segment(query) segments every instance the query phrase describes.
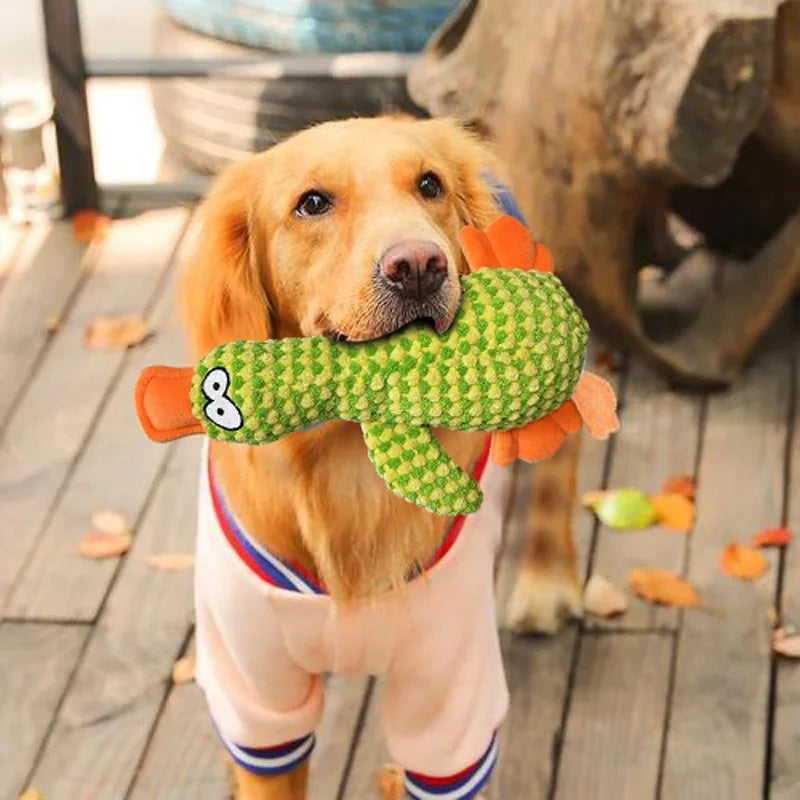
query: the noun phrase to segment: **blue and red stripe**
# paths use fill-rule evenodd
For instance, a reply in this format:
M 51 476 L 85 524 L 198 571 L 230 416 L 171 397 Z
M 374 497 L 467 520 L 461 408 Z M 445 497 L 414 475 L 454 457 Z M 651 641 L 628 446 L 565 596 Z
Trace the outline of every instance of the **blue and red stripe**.
M 495 733 L 486 751 L 474 764 L 454 775 L 443 777 L 428 776 L 409 771 L 405 772 L 405 789 L 409 796 L 415 800 L 468 800 L 476 796 L 489 780 L 497 760 L 498 752 L 498 737 Z
M 215 479 L 210 457 L 207 462 L 208 480 L 212 503 L 218 523 L 228 542 L 241 559 L 260 579 L 285 590 L 314 595 L 326 594 L 326 590 L 319 580 L 298 564 L 284 560 L 271 553 L 248 535 L 227 504 L 220 488 Z M 466 517 L 462 515 L 454 519 L 433 559 L 425 566 L 427 570 L 444 558 L 454 545 L 464 525 Z M 491 440 L 488 436 L 485 446 L 473 470 L 474 480 L 481 481 L 489 458 Z
M 218 731 L 220 738 L 233 759 L 241 767 L 251 772 L 264 775 L 278 775 L 292 770 L 308 759 L 315 746 L 315 737 L 313 733 L 299 739 L 284 743 L 277 746 L 261 748 L 247 747 L 231 742 Z

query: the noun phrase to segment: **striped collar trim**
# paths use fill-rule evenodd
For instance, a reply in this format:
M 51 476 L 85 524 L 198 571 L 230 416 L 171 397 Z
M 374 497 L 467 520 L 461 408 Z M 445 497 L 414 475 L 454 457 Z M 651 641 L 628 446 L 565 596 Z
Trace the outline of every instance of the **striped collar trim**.
M 467 800 L 476 796 L 480 790 L 484 787 L 491 775 L 497 760 L 499 745 L 496 731 L 488 748 L 478 761 L 463 771 L 449 777 L 431 777 L 406 771 L 404 781 L 406 790 L 409 796 L 415 800 Z
M 215 480 L 209 455 L 207 462 L 209 487 L 213 506 L 218 523 L 226 539 L 236 553 L 255 575 L 270 584 L 283 589 L 309 595 L 322 595 L 326 593 L 321 584 L 298 564 L 286 561 L 271 553 L 248 535 L 226 503 L 221 490 Z
M 209 454 L 207 462 L 208 485 L 217 522 L 229 544 L 249 569 L 258 577 L 268 583 L 282 589 L 308 595 L 326 595 L 326 590 L 319 580 L 307 572 L 301 565 L 279 558 L 250 537 L 226 502 L 221 488 L 216 481 Z M 443 559 L 455 544 L 465 524 L 466 516 L 462 515 L 454 519 L 433 559 L 421 571 L 410 574 L 410 580 L 425 572 Z M 482 480 L 490 454 L 491 437 L 487 436 L 486 443 L 473 471 L 473 478 L 477 481 Z

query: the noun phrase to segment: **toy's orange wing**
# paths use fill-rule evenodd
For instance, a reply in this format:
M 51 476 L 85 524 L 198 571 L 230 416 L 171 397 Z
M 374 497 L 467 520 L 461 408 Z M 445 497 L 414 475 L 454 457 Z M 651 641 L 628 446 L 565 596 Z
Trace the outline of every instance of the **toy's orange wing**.
M 135 405 L 140 424 L 149 438 L 159 442 L 166 442 L 185 436 L 204 432 L 203 425 L 193 416 L 190 395 L 194 369 L 153 366 L 145 369 L 138 379 L 135 390 Z

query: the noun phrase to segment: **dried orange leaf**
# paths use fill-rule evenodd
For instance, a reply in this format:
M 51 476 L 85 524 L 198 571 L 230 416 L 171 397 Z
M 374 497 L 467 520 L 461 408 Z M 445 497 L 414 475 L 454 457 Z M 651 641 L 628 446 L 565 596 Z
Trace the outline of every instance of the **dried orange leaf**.
M 773 651 L 778 654 L 790 658 L 800 658 L 800 634 L 782 635 L 778 635 L 778 630 L 773 637 Z
M 789 528 L 785 527 L 777 527 L 766 529 L 754 535 L 751 541 L 752 546 L 756 547 L 779 546 L 787 546 L 793 541 L 793 533 Z
M 608 617 L 624 613 L 628 607 L 627 599 L 624 593 L 610 581 L 601 575 L 595 573 L 589 579 L 584 590 L 584 609 L 591 614 L 602 617 Z
M 659 524 L 668 529 L 687 533 L 693 527 L 695 515 L 695 508 L 693 502 L 683 494 L 677 493 L 662 493 L 650 496 L 650 500 L 657 512 Z
M 603 500 L 607 493 L 605 490 L 597 490 L 584 493 L 581 497 L 581 506 L 593 508 Z
M 35 789 L 29 788 L 20 795 L 19 794 L 18 800 L 44 800 L 44 795 Z
M 172 671 L 172 679 L 173 683 L 179 685 L 189 683 L 193 681 L 195 677 L 195 673 L 196 659 L 194 654 L 190 654 L 179 659 L 174 663 Z
M 99 532 L 117 536 L 123 536 L 129 533 L 130 529 L 128 524 L 123 514 L 116 511 L 102 509 L 92 513 L 91 518 L 92 526 Z
M 98 532 L 89 534 L 80 541 L 78 547 L 78 552 L 83 556 L 90 559 L 102 559 L 115 557 L 123 555 L 130 549 L 131 539 L 129 535 L 117 535 Z
M 700 598 L 697 592 L 689 582 L 673 572 L 667 570 L 648 568 L 635 568 L 630 571 L 629 580 L 632 589 L 639 597 L 649 602 L 675 607 L 688 608 L 700 606 Z
M 194 565 L 194 554 L 188 553 L 165 553 L 163 554 L 153 554 L 147 557 L 147 565 L 154 569 L 167 572 L 182 572 L 192 569 Z
M 82 244 L 88 244 L 94 239 L 102 238 L 106 235 L 110 226 L 110 219 L 103 214 L 95 210 L 88 209 L 76 212 L 73 216 L 72 223 L 73 235 L 76 241 Z
M 84 331 L 84 344 L 91 349 L 108 349 L 113 350 L 124 349 L 138 345 L 151 335 L 152 329 L 142 317 L 135 315 L 117 317 L 107 316 L 101 316 L 94 319 Z
M 760 550 L 732 541 L 723 551 L 720 557 L 720 567 L 725 574 L 747 580 L 751 580 L 759 577 L 765 573 L 769 565 L 767 559 Z
M 683 495 L 693 501 L 696 495 L 696 484 L 693 478 L 688 475 L 682 474 L 669 477 L 665 482 L 661 491 L 662 494 L 679 494 Z
M 376 782 L 378 791 L 382 800 L 403 800 L 406 796 L 403 777 L 403 771 L 397 766 L 393 764 L 385 764 L 378 772 L 376 776 Z

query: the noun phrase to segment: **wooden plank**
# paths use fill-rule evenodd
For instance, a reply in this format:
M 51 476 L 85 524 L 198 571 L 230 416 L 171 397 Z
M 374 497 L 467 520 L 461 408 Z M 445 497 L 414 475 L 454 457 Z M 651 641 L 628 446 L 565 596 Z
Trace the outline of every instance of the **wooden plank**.
M 23 784 L 30 769 L 80 653 L 89 627 L 76 625 L 46 625 L 5 623 L 0 626 L 0 717 L 3 721 L 0 731 L 0 798 L 15 798 L 25 788 Z
M 126 356 L 123 352 L 88 350 L 83 343 L 83 330 L 98 314 L 141 313 L 148 311 L 187 217 L 183 210 L 148 213 L 135 220 L 115 222 L 111 228 L 97 264 L 58 335 L 54 339 L 34 377 L 9 415 L 5 437 L 0 443 L 0 503 L 4 511 L 0 539 L 3 558 L 0 562 L 0 607 L 4 606 L 14 581 L 30 553 L 77 455 L 81 450 L 98 411 Z M 0 301 L 9 297 L 6 291 Z
M 353 760 L 346 784 L 340 790 L 340 795 L 331 794 L 327 797 L 342 797 L 348 800 L 374 800 L 378 795 L 376 780 L 379 770 L 390 761 L 381 730 L 380 721 L 380 683 L 372 690 L 362 729 L 359 733 Z
M 121 511 L 132 524 L 141 514 L 152 485 L 162 467 L 168 450 L 148 440 L 139 428 L 132 400 L 135 383 L 141 370 L 149 364 L 182 364 L 185 356 L 179 322 L 174 310 L 175 286 L 182 266 L 192 249 L 195 230 L 190 230 L 182 241 L 166 286 L 159 299 L 151 319 L 157 334 L 129 355 L 120 377 L 102 410 L 93 434 L 70 476 L 8 602 L 7 615 L 14 618 L 90 620 L 95 617 L 118 565 L 118 559 L 91 562 L 77 555 L 77 543 L 86 532 L 92 511 L 103 507 Z
M 173 685 L 140 768 L 136 772 L 134 785 L 128 800 L 219 800 L 228 796 L 230 788 L 230 776 L 221 746 L 211 724 L 204 695 L 195 683 Z M 194 651 L 194 641 L 185 649 L 190 653 Z
M 775 699 L 771 773 L 770 778 L 771 800 L 794 800 L 800 796 L 800 681 L 800 663 L 779 658 L 775 667 Z M 787 523 L 794 532 L 796 537 L 800 537 L 800 392 L 796 391 L 800 384 L 800 361 L 797 357 L 797 347 L 800 342 L 800 320 L 796 320 L 794 329 L 795 353 L 794 373 L 795 387 L 794 427 L 789 456 L 790 478 L 788 494 Z M 800 538 L 785 550 L 782 595 L 780 599 L 781 617 L 787 623 L 800 627 Z
M 718 557 L 731 539 L 746 540 L 756 531 L 781 520 L 784 488 L 784 456 L 790 386 L 790 364 L 786 350 L 773 349 L 758 355 L 754 365 L 730 392 L 710 398 L 699 474 L 698 519 L 692 542 L 688 576 L 701 593 L 708 611 L 686 611 L 680 631 L 671 716 L 667 735 L 662 800 L 684 800 L 688 798 L 750 800 L 762 795 L 770 668 L 770 634 L 767 611 L 774 601 L 777 558 L 769 552 L 771 568 L 765 576 L 752 584 L 722 575 Z
M 357 732 L 360 715 L 369 683 L 368 677 L 356 677 L 330 676 L 326 681 L 324 717 L 317 733 L 317 742 L 311 761 L 308 800 L 330 800 L 335 797 L 346 768 L 353 739 Z
M 617 435 L 608 484 L 612 488 L 635 486 L 649 492 L 658 492 L 667 477 L 677 474 L 693 474 L 698 450 L 702 402 L 702 396 L 670 391 L 661 379 L 641 363 L 633 363 L 629 373 L 623 426 Z M 639 566 L 655 566 L 682 572 L 687 544 L 687 535 L 657 527 L 635 532 L 619 532 L 600 525 L 592 571 L 604 576 L 621 588 L 626 586 L 630 569 Z M 628 610 L 624 615 L 606 620 L 589 616 L 586 621 L 588 626 L 609 629 L 632 629 L 677 628 L 678 618 L 677 610 L 649 604 L 630 596 Z
M 570 626 L 559 634 L 550 638 L 524 637 L 503 633 L 501 637 L 507 679 L 511 695 L 511 703 L 508 717 L 503 727 L 499 761 L 493 779 L 486 792 L 486 797 L 493 800 L 515 797 L 537 800 L 548 797 L 559 742 L 571 668 L 578 630 L 575 626 Z M 510 595 L 525 545 L 526 518 L 530 511 L 530 491 L 534 467 L 518 463 L 515 494 L 504 547 L 499 564 L 497 586 L 498 613 L 502 615 L 504 606 Z M 608 444 L 584 436 L 578 478 L 578 491 L 582 492 L 602 486 Z M 594 526 L 591 515 L 578 511 L 573 522 L 583 576 L 589 557 Z
M 573 692 L 567 721 L 555 795 L 556 800 L 608 800 L 642 800 L 655 797 L 656 793 L 672 646 L 672 635 L 651 633 L 629 634 L 597 633 L 582 636 Z
M 167 573 L 147 567 L 146 557 L 153 552 L 186 552 L 193 549 L 197 508 L 196 488 L 201 440 L 193 438 L 176 443 L 167 468 L 93 633 L 83 658 L 31 781 L 45 797 L 84 800 L 124 797 L 133 777 L 166 692 L 173 663 L 186 642 L 192 616 L 192 573 Z
M 98 255 L 98 246 L 87 247 L 76 242 L 69 222 L 65 221 L 53 225 L 45 224 L 32 226 L 14 257 L 14 265 L 4 284 L 3 291 L 0 295 L 0 372 L 3 376 L 3 391 L 0 396 L 0 431 L 2 431 L 15 405 L 20 391 L 28 380 L 30 371 L 48 340 L 47 324 L 49 319 L 60 317 L 68 307 L 71 299 Z

